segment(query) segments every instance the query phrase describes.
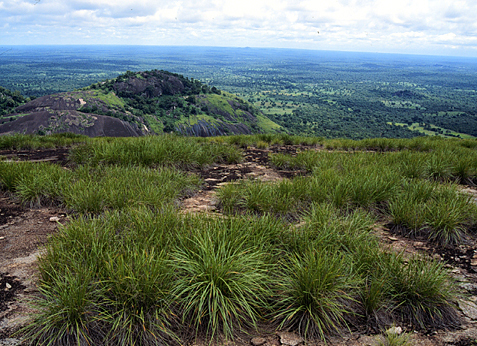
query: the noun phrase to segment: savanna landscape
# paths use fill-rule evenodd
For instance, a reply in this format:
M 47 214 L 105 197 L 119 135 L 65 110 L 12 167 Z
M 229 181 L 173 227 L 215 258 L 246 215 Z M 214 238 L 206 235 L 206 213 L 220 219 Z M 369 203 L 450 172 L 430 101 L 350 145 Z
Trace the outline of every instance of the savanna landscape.
M 64 47 L 16 48 L 0 58 L 0 345 L 226 345 L 230 346 L 365 345 L 477 345 L 477 166 L 475 64 L 474 59 L 265 49 L 178 47 L 138 47 L 134 52 L 122 46 L 105 48 Z
M 2 267 L 10 271 L 2 275 L 3 300 L 2 317 L 4 341 L 19 338 L 26 344 L 165 345 L 183 344 L 278 345 L 318 344 L 349 345 L 473 345 L 476 339 L 474 294 L 477 287 L 475 269 L 476 189 L 476 142 L 472 140 L 434 138 L 345 140 L 272 134 L 244 135 L 198 138 L 169 135 L 128 138 L 89 138 L 69 133 L 46 136 L 16 135 L 0 137 L 3 159 L 0 163 L 2 194 Z M 39 256 L 37 265 L 31 257 Z

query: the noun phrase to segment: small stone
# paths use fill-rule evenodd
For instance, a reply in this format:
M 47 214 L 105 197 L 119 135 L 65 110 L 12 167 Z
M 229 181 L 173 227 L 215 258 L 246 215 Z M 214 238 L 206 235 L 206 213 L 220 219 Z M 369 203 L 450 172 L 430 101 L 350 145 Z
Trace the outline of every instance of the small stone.
M 261 337 L 254 337 L 256 338 L 252 338 L 251 343 L 251 344 L 255 346 L 259 346 L 264 344 L 266 343 L 266 339 Z
M 5 238 L 3 235 L 1 238 L 0 236 L 0 240 L 6 239 Z
M 394 326 L 396 327 L 388 328 L 390 329 L 386 330 L 386 334 L 390 334 L 399 335 L 402 333 L 402 328 L 398 326 Z
M 6 286 L 6 288 L 9 289 L 13 288 L 12 287 L 7 281 Z
M 394 237 L 390 237 L 389 235 L 388 239 L 392 241 L 398 241 L 399 239 Z
M 414 242 L 414 246 L 416 247 L 420 247 L 424 246 L 424 243 L 422 242 Z
M 477 266 L 477 259 L 472 259 L 470 263 L 472 267 L 473 266 Z
M 477 308 L 476 304 L 473 303 L 468 301 L 459 300 L 458 303 L 459 307 L 462 311 L 464 315 L 472 319 L 473 320 L 477 320 Z
M 54 217 L 50 217 L 49 220 L 51 222 L 56 222 L 60 221 L 60 218 L 55 216 Z
M 278 333 L 279 337 L 280 335 L 280 341 L 282 345 L 295 346 L 296 346 L 304 342 L 304 339 L 298 335 L 294 333 L 286 332 Z

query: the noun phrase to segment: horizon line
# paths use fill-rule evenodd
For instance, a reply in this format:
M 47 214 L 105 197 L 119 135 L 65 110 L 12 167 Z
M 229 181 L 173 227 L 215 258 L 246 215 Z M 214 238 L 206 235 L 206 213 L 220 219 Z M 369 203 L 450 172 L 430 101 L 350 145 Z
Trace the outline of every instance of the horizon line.
M 300 48 L 269 47 L 245 46 L 220 46 L 198 45 L 164 45 L 142 44 L 8 44 L 0 46 L 1 47 L 90 47 L 165 47 L 173 47 L 178 48 L 182 47 L 201 48 L 237 49 L 248 49 L 277 50 L 302 51 L 313 52 L 328 52 L 351 53 L 367 54 L 388 55 L 418 56 L 429 57 L 449 57 L 469 59 L 477 59 L 477 56 L 456 55 L 448 54 L 415 53 L 407 52 L 406 53 L 400 52 L 387 52 L 367 51 L 345 50 L 318 49 Z M 0 51 L 0 58 L 5 53 Z

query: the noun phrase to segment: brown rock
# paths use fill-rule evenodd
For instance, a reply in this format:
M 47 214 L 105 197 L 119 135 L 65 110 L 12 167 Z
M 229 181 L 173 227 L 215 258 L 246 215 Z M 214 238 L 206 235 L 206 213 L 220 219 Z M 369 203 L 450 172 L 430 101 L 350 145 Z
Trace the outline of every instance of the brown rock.
M 458 303 L 460 309 L 462 310 L 463 314 L 473 320 L 477 320 L 477 306 L 476 304 L 469 301 L 459 300 Z
M 255 346 L 259 346 L 264 344 L 266 343 L 266 339 L 261 337 L 256 337 L 251 339 L 251 344 Z
M 304 339 L 298 335 L 294 333 L 286 332 L 282 332 L 278 334 L 280 338 L 281 345 L 296 346 L 304 342 Z

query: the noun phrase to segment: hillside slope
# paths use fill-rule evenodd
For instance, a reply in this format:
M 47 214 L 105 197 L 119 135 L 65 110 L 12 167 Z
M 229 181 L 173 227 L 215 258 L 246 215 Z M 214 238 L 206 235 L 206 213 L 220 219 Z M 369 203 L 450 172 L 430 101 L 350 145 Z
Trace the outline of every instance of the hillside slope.
M 164 71 L 153 70 L 142 72 L 128 72 L 113 79 L 94 84 L 78 91 L 67 92 L 40 97 L 15 108 L 14 112 L 0 117 L 0 134 L 16 133 L 39 134 L 47 134 L 63 132 L 70 132 L 92 136 L 138 136 L 148 134 L 159 134 L 165 132 L 175 132 L 190 136 L 207 136 L 280 132 L 282 128 L 267 118 L 256 108 L 236 96 L 205 85 L 196 80 Z

